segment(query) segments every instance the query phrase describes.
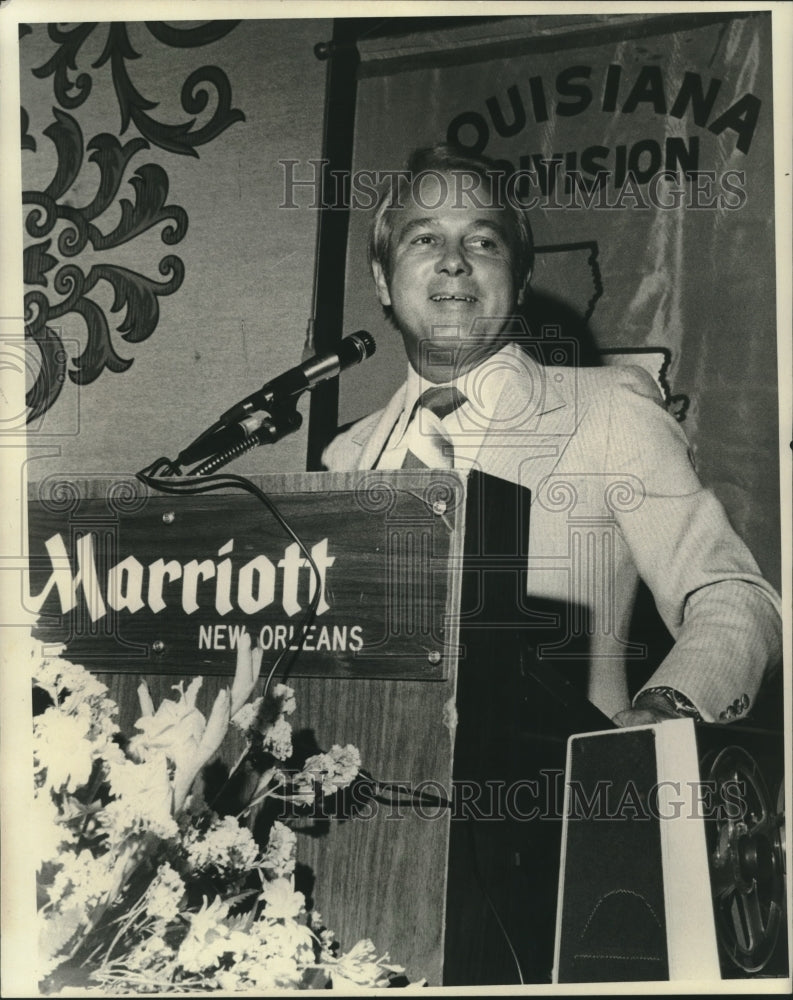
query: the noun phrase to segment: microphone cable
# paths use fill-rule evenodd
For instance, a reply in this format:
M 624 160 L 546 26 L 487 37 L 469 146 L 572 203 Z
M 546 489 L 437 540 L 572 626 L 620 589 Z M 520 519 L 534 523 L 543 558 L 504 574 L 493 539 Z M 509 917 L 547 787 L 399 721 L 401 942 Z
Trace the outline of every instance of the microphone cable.
M 504 924 L 494 901 L 488 890 L 487 885 L 479 864 L 474 822 L 469 815 L 465 820 L 466 830 L 468 834 L 472 859 L 472 866 L 475 879 L 481 890 L 489 908 L 493 915 L 503 938 L 508 948 L 517 973 L 519 984 L 525 986 L 525 982 L 521 965 L 516 949 Z
M 278 655 L 268 673 L 262 691 L 262 696 L 266 698 L 273 680 L 287 654 L 293 653 L 282 674 L 287 676 L 294 661 L 301 651 L 310 627 L 313 623 L 321 596 L 321 575 L 308 547 L 288 522 L 272 499 L 251 481 L 245 477 L 235 474 L 207 475 L 180 477 L 162 476 L 161 470 L 172 470 L 174 465 L 167 459 L 158 459 L 147 468 L 137 473 L 137 478 L 151 489 L 170 495 L 195 495 L 217 491 L 224 488 L 237 489 L 250 494 L 262 502 L 282 529 L 298 546 L 314 576 L 314 593 L 298 626 L 298 636 L 295 649 L 291 642 Z

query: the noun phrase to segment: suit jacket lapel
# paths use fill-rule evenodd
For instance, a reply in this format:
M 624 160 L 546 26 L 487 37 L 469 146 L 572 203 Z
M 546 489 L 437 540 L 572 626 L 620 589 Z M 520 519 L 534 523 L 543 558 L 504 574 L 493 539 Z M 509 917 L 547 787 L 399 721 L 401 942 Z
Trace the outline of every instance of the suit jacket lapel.
M 523 359 L 525 373 L 507 372 L 493 415 L 493 435 L 486 437 L 477 457 L 479 467 L 486 473 L 524 486 L 535 492 L 539 483 L 554 470 L 571 439 L 580 418 L 578 411 L 577 374 L 575 369 L 546 369 L 527 356 Z
M 493 437 L 487 436 L 477 455 L 478 466 L 486 473 L 524 486 L 534 491 L 543 478 L 553 471 L 569 442 L 581 417 L 578 411 L 577 370 L 572 368 L 548 370 L 526 355 L 521 354 L 521 371 L 508 370 L 493 413 Z M 373 469 L 404 407 L 406 385 L 402 384 L 390 399 L 372 431 L 365 426 L 351 431 L 351 440 L 361 448 L 358 469 Z
M 385 408 L 373 431 L 369 434 L 366 428 L 362 429 L 360 433 L 360 440 L 353 434 L 353 440 L 363 448 L 358 463 L 358 469 L 372 469 L 386 444 L 395 424 L 403 410 L 406 387 L 404 383 L 394 395 Z

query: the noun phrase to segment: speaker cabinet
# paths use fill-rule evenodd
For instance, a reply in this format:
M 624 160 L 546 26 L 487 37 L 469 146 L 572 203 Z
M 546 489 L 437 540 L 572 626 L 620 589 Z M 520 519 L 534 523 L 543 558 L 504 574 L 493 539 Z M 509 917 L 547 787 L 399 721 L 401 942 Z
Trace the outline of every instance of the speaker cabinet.
M 783 749 L 781 734 L 734 726 L 698 725 L 683 718 L 658 725 L 573 736 L 568 743 L 565 797 L 553 981 L 559 983 L 729 979 L 788 975 L 785 878 Z

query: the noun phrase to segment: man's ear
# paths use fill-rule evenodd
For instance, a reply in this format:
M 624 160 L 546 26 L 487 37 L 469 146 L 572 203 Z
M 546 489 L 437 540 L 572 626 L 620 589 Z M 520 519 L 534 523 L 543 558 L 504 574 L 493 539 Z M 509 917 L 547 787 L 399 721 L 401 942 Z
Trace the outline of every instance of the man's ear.
M 532 274 L 530 270 L 527 274 L 521 287 L 519 288 L 516 301 L 518 306 L 520 306 L 524 303 L 525 296 L 528 290 Z
M 385 307 L 391 306 L 391 299 L 387 281 L 382 267 L 379 261 L 373 260 L 371 266 L 378 297 L 382 305 Z

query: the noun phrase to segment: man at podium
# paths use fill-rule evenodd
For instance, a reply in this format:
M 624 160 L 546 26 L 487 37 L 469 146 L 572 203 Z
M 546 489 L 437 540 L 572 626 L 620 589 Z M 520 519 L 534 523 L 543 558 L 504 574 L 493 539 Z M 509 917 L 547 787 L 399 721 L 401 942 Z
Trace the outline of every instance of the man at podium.
M 540 342 L 518 313 L 527 293 L 533 264 L 532 234 L 526 214 L 491 162 L 444 145 L 414 152 L 405 175 L 381 194 L 371 225 L 369 252 L 377 296 L 402 337 L 408 362 L 406 380 L 384 407 L 341 431 L 322 456 L 327 469 L 472 468 L 528 488 L 532 494 L 527 593 L 568 606 L 568 630 L 587 634 L 587 697 L 619 725 L 643 724 L 688 715 L 711 723 L 744 718 L 754 703 L 763 680 L 782 658 L 779 597 L 761 576 L 755 560 L 731 526 L 720 502 L 697 478 L 684 432 L 666 409 L 657 384 L 643 369 L 628 367 L 554 367 L 540 363 L 535 348 Z M 626 663 L 631 612 L 640 578 L 647 584 L 674 645 L 631 701 Z M 572 570 L 569 561 L 572 537 L 585 540 L 574 549 Z

